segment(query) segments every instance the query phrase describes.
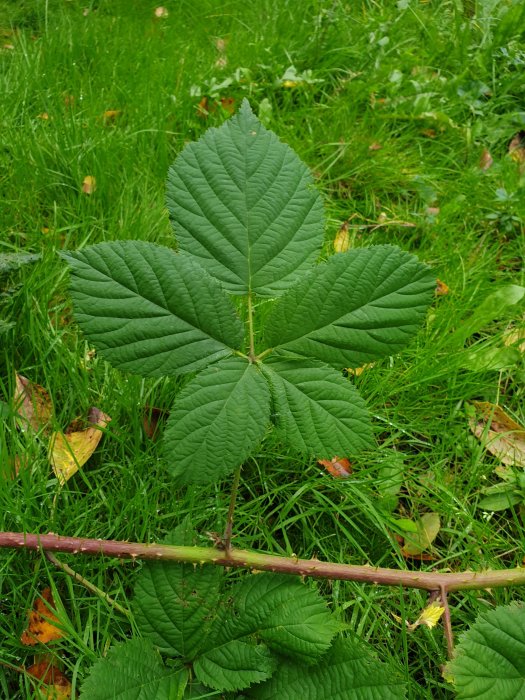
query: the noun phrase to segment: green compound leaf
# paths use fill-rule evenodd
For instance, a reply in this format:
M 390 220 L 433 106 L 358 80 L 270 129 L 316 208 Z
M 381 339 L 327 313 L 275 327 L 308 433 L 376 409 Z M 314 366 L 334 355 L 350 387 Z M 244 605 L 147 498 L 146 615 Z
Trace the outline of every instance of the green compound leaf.
M 219 591 L 222 572 L 219 567 L 212 566 L 197 568 L 192 564 L 181 564 L 172 562 L 152 561 L 145 564 L 138 578 L 135 588 L 134 608 L 136 623 L 142 635 L 146 636 L 164 653 L 174 656 L 181 656 L 187 659 L 193 659 L 205 643 L 208 632 L 216 616 L 219 599 Z M 187 525 L 181 525 L 165 539 L 165 544 L 193 546 L 193 533 Z
M 164 449 L 166 457 L 172 466 L 172 473 L 180 484 L 207 483 L 217 480 L 234 470 L 250 453 L 262 438 L 270 420 L 270 392 L 266 381 L 257 366 L 240 357 L 225 359 L 202 372 L 184 387 L 175 402 L 164 436 Z
M 276 296 L 289 287 L 316 261 L 323 238 L 323 213 L 320 195 L 314 190 L 310 173 L 291 148 L 281 142 L 273 132 L 267 130 L 252 113 L 248 101 L 244 100 L 239 112 L 220 127 L 209 129 L 199 141 L 186 146 L 169 171 L 167 187 L 167 202 L 180 248 L 197 257 L 201 265 L 212 275 L 220 280 L 228 291 L 238 294 L 254 292 L 263 296 Z
M 266 347 L 306 357 L 312 357 L 338 368 L 355 367 L 401 350 L 419 328 L 435 287 L 435 280 L 429 268 L 411 255 L 393 246 L 382 245 L 335 255 L 308 275 L 277 302 L 267 320 Z
M 82 700 L 154 700 L 182 700 L 188 679 L 188 671 L 184 668 L 168 668 L 164 666 L 158 653 L 149 639 L 134 639 L 111 647 L 105 658 L 99 659 L 92 667 L 82 686 Z
M 445 676 L 455 684 L 456 696 L 459 700 L 475 699 L 480 700 L 525 700 L 525 606 L 513 604 L 509 606 L 501 606 L 480 615 L 473 626 L 461 636 L 455 651 L 455 658 L 446 666 Z
M 271 358 L 263 367 L 271 387 L 277 426 L 283 429 L 287 438 L 296 449 L 314 455 L 320 459 L 330 459 L 336 455 L 349 455 L 363 449 L 370 448 L 373 442 L 369 416 L 365 403 L 349 380 L 327 365 L 301 360 Z
M 241 690 L 251 685 L 268 679 L 272 674 L 275 664 L 268 649 L 263 645 L 256 645 L 240 640 L 232 640 L 219 647 L 214 648 L 200 656 L 194 664 L 194 671 L 198 680 L 216 690 L 229 691 Z
M 305 667 L 285 660 L 281 661 L 271 679 L 267 682 L 253 688 L 246 692 L 247 697 L 259 700 L 335 700 L 402 700 L 406 697 L 404 684 L 398 679 L 387 665 L 378 661 L 363 643 L 349 639 L 338 639 L 317 665 Z
M 246 578 L 231 591 L 231 607 L 225 608 L 215 624 L 218 629 L 217 644 L 221 644 L 227 640 L 254 635 L 274 651 L 292 658 L 302 664 L 311 664 L 316 662 L 328 649 L 335 634 L 345 627 L 332 614 L 318 591 L 296 579 L 288 576 L 272 574 L 260 574 Z
M 239 348 L 243 340 L 243 329 L 232 304 L 215 280 L 208 276 L 201 267 L 188 256 L 178 254 L 167 248 L 140 241 L 124 241 L 98 244 L 64 256 L 71 266 L 71 290 L 76 317 L 81 327 L 103 357 L 116 367 L 145 376 L 162 376 L 199 370 L 214 361 L 231 354 L 231 348 Z

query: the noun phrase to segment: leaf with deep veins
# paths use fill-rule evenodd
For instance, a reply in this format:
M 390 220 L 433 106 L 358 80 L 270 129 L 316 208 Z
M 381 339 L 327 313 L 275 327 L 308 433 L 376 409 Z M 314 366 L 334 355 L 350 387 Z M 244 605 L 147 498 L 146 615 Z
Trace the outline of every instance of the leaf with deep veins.
M 275 134 L 264 127 L 252 112 L 246 99 L 238 113 L 219 128 L 210 128 L 198 142 L 188 144 L 170 169 L 167 186 L 167 203 L 180 249 L 192 254 L 208 272 L 220 280 L 228 291 L 238 294 L 253 292 L 263 296 L 275 296 L 291 286 L 316 260 L 323 240 L 323 215 L 320 194 L 312 187 L 313 181 L 308 170 L 291 148 L 281 142 Z
M 196 371 L 240 348 L 243 340 L 243 328 L 230 301 L 217 283 L 194 261 L 167 248 L 140 241 L 125 241 L 99 244 L 65 255 L 71 266 L 71 292 L 79 324 L 103 357 L 116 367 L 145 376 L 162 376 Z
M 186 385 L 177 398 L 170 416 L 164 437 L 164 450 L 173 474 L 179 483 L 210 483 L 229 473 L 245 459 L 261 440 L 269 423 L 270 415 L 270 392 L 266 381 L 257 366 L 240 357 L 224 359 L 201 373 Z
M 359 249 L 336 255 L 313 271 L 278 301 L 267 319 L 265 338 L 266 347 L 305 357 L 312 357 L 338 368 L 355 367 L 401 350 L 418 330 L 435 289 L 435 280 L 429 268 L 414 257 L 393 246 L 383 245 L 364 249 Z
M 335 454 L 352 454 L 370 446 L 372 438 L 369 416 L 365 403 L 349 380 L 330 367 L 314 361 L 271 357 L 263 368 L 271 387 L 277 425 L 283 429 L 286 436 L 296 449 L 328 460 Z

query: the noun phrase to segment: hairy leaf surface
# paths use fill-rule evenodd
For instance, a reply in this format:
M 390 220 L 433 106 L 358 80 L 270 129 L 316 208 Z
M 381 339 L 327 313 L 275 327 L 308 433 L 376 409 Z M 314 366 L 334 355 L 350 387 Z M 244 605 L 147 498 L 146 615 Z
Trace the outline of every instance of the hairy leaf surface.
M 164 666 L 158 653 L 149 639 L 133 639 L 112 647 L 105 658 L 101 658 L 92 667 L 82 686 L 82 696 L 83 700 L 151 700 L 182 700 L 188 679 L 188 671 L 183 667 L 169 668 Z
M 329 366 L 306 360 L 270 358 L 264 366 L 264 371 L 271 386 L 277 425 L 283 429 L 287 438 L 298 450 L 313 454 L 321 459 L 329 459 L 336 455 L 347 455 L 372 446 L 372 432 L 365 403 L 349 380 Z
M 393 246 L 382 245 L 350 251 L 333 256 L 325 263 L 319 266 L 278 301 L 267 319 L 265 338 L 266 347 L 305 357 L 312 357 L 338 368 L 357 367 L 389 354 L 394 354 L 404 347 L 419 328 L 435 287 L 435 280 L 429 268 L 411 255 Z
M 172 472 L 181 484 L 212 482 L 229 473 L 245 459 L 260 441 L 269 423 L 270 405 L 270 393 L 266 381 L 257 366 L 239 357 L 224 359 L 196 376 L 181 392 L 175 402 L 164 436 L 164 451 L 171 465 Z
M 252 292 L 265 296 L 275 296 L 290 286 L 316 260 L 323 238 L 323 215 L 321 198 L 312 185 L 312 177 L 292 149 L 281 142 L 273 132 L 267 130 L 252 113 L 249 103 L 245 99 L 238 113 L 219 128 L 210 128 L 198 142 L 187 144 L 169 171 L 167 187 L 167 202 L 180 248 L 197 257 L 201 265 L 211 274 L 219 279 L 228 291 L 239 294 Z
M 180 655 L 186 659 L 193 659 L 201 648 L 206 645 L 206 637 L 215 617 L 219 598 L 219 590 L 222 572 L 220 568 L 211 566 L 196 568 L 191 563 L 183 564 L 165 561 L 148 561 L 144 566 L 138 578 L 135 588 L 134 608 L 137 625 L 143 635 L 149 637 L 162 652 L 174 656 Z M 165 539 L 165 544 L 192 546 L 193 540 L 192 531 L 185 525 L 181 525 Z
M 266 680 L 271 676 L 275 663 L 270 654 L 269 650 L 262 644 L 255 645 L 242 640 L 232 640 L 203 654 L 195 661 L 194 668 L 195 674 L 198 680 L 212 688 L 219 690 L 231 691 L 244 689 L 255 683 Z
M 248 697 L 260 700 L 336 700 L 402 700 L 406 697 L 404 684 L 396 678 L 388 666 L 378 661 L 363 643 L 349 639 L 338 639 L 324 657 L 314 666 L 305 667 L 285 660 L 281 661 L 272 677 L 269 681 L 247 691 Z
M 342 625 L 336 620 L 318 591 L 296 579 L 285 575 L 266 574 L 247 577 L 232 590 L 231 607 L 226 608 L 218 619 L 216 625 L 220 630 L 215 644 L 221 644 L 228 640 L 254 635 L 263 641 L 274 651 L 288 656 L 303 664 L 313 664 L 328 649 L 335 634 L 342 629 Z
M 456 697 L 460 700 L 474 699 L 481 700 L 525 700 L 525 606 L 513 604 L 508 606 L 501 606 L 480 615 L 473 626 L 461 636 L 455 650 L 455 657 L 446 668 L 446 676 L 451 678 L 456 688 Z
M 162 376 L 199 370 L 214 361 L 231 354 L 231 348 L 239 348 L 243 340 L 243 329 L 232 304 L 216 282 L 189 256 L 178 254 L 167 248 L 141 241 L 124 241 L 98 244 L 64 256 L 71 265 L 71 292 L 75 307 L 75 315 L 81 327 L 103 357 L 116 367 L 145 376 Z

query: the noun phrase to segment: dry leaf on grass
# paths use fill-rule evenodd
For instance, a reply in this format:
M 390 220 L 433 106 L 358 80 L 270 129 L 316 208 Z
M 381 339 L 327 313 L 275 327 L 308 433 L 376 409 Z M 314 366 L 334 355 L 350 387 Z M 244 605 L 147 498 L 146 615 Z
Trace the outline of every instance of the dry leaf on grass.
M 358 377 L 366 370 L 371 368 L 376 364 L 374 363 L 366 363 L 366 364 L 360 367 L 356 368 L 345 368 L 345 371 L 350 375 Z
M 493 159 L 490 153 L 487 149 L 484 149 L 481 154 L 479 162 L 479 168 L 484 171 L 488 170 L 493 164 Z
M 450 290 L 449 289 L 449 288 L 444 282 L 437 278 L 436 283 L 436 292 L 435 292 L 437 296 L 443 296 L 448 294 Z
M 122 110 L 108 110 L 104 112 L 103 117 L 104 124 L 111 124 L 115 122 L 117 118 L 118 117 L 122 114 Z
M 469 412 L 469 426 L 476 437 L 480 439 L 486 449 L 504 464 L 525 467 L 525 428 L 506 414 L 500 406 L 486 402 L 480 402 L 474 401 Z
M 82 192 L 87 195 L 93 194 L 96 189 L 96 180 L 94 176 L 87 175 L 83 180 L 82 185 Z
M 53 412 L 53 409 L 50 397 L 47 391 L 41 386 L 32 382 L 24 376 L 16 374 L 15 379 L 15 392 L 14 401 L 15 409 L 20 416 L 25 428 L 30 427 L 37 432 L 47 428 Z
M 145 406 L 143 417 L 143 427 L 147 437 L 152 440 L 156 440 L 158 436 L 158 431 L 161 424 L 168 418 L 169 412 L 167 409 L 163 409 L 152 406 Z
M 27 673 L 38 682 L 36 689 L 37 697 L 43 700 L 70 700 L 72 692 L 72 685 L 68 678 L 52 663 L 52 659 L 48 659 L 39 661 L 27 668 Z
M 89 459 L 98 445 L 102 436 L 102 430 L 112 419 L 98 408 L 91 408 L 88 416 L 89 428 L 78 430 L 76 421 L 70 425 L 65 434 L 57 432 L 51 435 L 49 455 L 53 470 L 61 485 L 65 484 Z
M 525 130 L 521 130 L 515 134 L 509 143 L 508 150 L 510 157 L 522 167 L 525 166 Z
M 347 251 L 349 247 L 349 222 L 345 221 L 340 227 L 335 237 L 333 245 L 334 251 L 336 253 L 343 253 Z
M 336 456 L 329 460 L 318 460 L 318 464 L 325 467 L 325 468 L 330 474 L 336 478 L 347 479 L 352 473 L 352 466 L 350 462 L 347 458 L 341 458 Z
M 63 631 L 53 624 L 59 621 L 54 612 L 55 606 L 50 588 L 46 587 L 42 592 L 41 596 L 36 599 L 32 610 L 28 611 L 28 626 L 21 636 L 21 643 L 27 646 L 33 646 L 40 643 L 45 644 L 61 638 L 65 635 Z

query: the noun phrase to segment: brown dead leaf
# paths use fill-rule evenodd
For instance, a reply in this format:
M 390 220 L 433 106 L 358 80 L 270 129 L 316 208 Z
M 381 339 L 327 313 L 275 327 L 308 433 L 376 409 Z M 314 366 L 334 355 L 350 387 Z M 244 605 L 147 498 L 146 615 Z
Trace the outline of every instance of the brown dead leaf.
M 53 409 L 50 397 L 47 391 L 41 386 L 32 382 L 24 376 L 16 374 L 15 379 L 15 394 L 14 398 L 15 408 L 21 417 L 25 428 L 30 427 L 37 432 L 41 430 L 46 431 L 53 412 Z
M 47 586 L 42 592 L 41 596 L 36 599 L 32 610 L 27 612 L 28 618 L 28 626 L 21 636 L 21 643 L 28 646 L 33 646 L 40 643 L 45 644 L 63 637 L 65 632 L 52 623 L 60 621 L 54 612 L 55 606 L 52 595 L 51 589 Z
M 151 440 L 156 440 L 158 436 L 158 431 L 161 423 L 163 423 L 167 418 L 169 414 L 168 410 L 150 406 L 145 406 L 143 418 L 143 427 L 146 434 Z
M 122 114 L 122 110 L 106 110 L 103 115 L 103 120 L 106 125 L 114 123 L 118 117 Z
M 495 456 L 504 464 L 525 467 L 525 428 L 506 414 L 500 406 L 486 402 L 475 401 L 471 403 L 474 408 L 473 415 L 469 415 L 469 425 L 471 430 L 489 452 Z
M 325 467 L 330 474 L 336 478 L 347 479 L 352 473 L 352 466 L 349 460 L 345 458 L 341 458 L 336 456 L 329 460 L 318 460 L 318 464 Z
M 369 151 L 377 151 L 382 149 L 382 145 L 378 142 L 375 141 L 371 143 L 368 148 Z
M 426 137 L 429 138 L 434 138 L 438 135 L 437 134 L 436 130 L 431 128 L 428 128 L 421 130 L 421 134 Z
M 335 237 L 333 245 L 335 253 L 342 253 L 347 251 L 349 247 L 349 222 L 345 221 L 340 227 Z
M 487 149 L 483 149 L 480 157 L 479 164 L 479 168 L 483 171 L 489 170 L 493 163 L 493 159 L 490 153 Z
M 408 533 L 404 537 L 404 544 L 401 550 L 402 555 L 405 557 L 417 558 L 423 560 L 432 560 L 432 556 L 424 553 L 431 545 L 439 533 L 440 527 L 440 517 L 438 513 L 425 513 L 417 523 L 417 531 Z
M 427 216 L 434 216 L 432 217 L 438 216 L 440 212 L 440 208 L 435 206 L 430 206 L 426 208 L 426 212 Z
M 197 106 L 197 114 L 200 118 L 204 118 L 208 117 L 209 112 L 208 107 L 208 99 L 206 96 L 202 97 Z
M 89 459 L 100 442 L 103 430 L 112 419 L 97 408 L 91 408 L 88 417 L 89 428 L 80 429 L 79 421 L 75 421 L 70 425 L 65 434 L 58 432 L 53 433 L 50 440 L 49 457 L 53 470 L 61 485 L 65 484 Z
M 516 162 L 521 166 L 525 166 L 525 130 L 521 130 L 515 134 L 509 143 L 508 150 L 509 156 Z
M 96 189 L 96 180 L 94 176 L 87 175 L 83 180 L 82 185 L 82 192 L 87 195 L 93 194 Z
M 235 99 L 231 97 L 224 97 L 220 99 L 220 103 L 222 107 L 228 114 L 232 115 L 235 111 Z
M 449 294 L 450 289 L 449 288 L 442 280 L 438 279 L 436 281 L 436 292 L 435 292 L 437 296 L 443 296 Z
M 72 685 L 68 678 L 52 663 L 52 659 L 45 659 L 37 662 L 27 668 L 27 673 L 38 681 L 37 689 L 38 697 L 44 700 L 70 700 L 72 692 Z

